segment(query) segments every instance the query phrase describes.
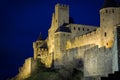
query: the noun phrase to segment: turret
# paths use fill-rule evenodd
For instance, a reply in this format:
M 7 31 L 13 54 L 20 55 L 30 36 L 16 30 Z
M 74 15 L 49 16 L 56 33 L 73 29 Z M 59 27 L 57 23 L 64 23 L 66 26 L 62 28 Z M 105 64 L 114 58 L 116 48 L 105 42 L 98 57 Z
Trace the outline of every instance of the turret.
M 101 35 L 103 44 L 102 42 L 101 45 L 105 45 L 107 47 L 111 47 L 114 39 L 113 36 L 114 38 L 114 32 L 113 34 L 114 28 L 115 26 L 120 23 L 120 3 L 115 0 L 105 0 L 103 6 L 100 11 L 100 25 L 102 34 Z
M 36 59 L 37 58 L 38 48 L 44 41 L 42 37 L 41 32 L 40 34 L 36 41 L 34 42 L 33 43 L 34 55 L 34 59 Z
M 54 50 L 55 46 L 54 44 L 55 40 L 55 32 L 58 28 L 59 27 L 63 25 L 65 23 L 69 23 L 69 6 L 67 5 L 60 4 L 56 4 L 55 7 L 55 11 L 52 16 L 52 21 L 51 26 L 48 32 L 49 36 L 48 34 L 48 41 L 49 53 L 53 53 L 55 49 Z
M 62 25 L 64 23 L 69 23 L 69 6 L 67 5 L 59 4 L 59 3 L 55 5 L 55 18 L 56 24 L 57 26 L 55 27 L 58 27 Z

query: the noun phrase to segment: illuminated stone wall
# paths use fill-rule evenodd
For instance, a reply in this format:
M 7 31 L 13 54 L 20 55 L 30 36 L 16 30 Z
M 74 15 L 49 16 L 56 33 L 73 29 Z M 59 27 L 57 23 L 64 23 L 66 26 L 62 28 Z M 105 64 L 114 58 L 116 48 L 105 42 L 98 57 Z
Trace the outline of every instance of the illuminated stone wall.
M 110 46 L 113 41 L 114 33 L 114 29 L 119 23 L 120 25 L 120 8 L 118 7 L 116 8 L 110 7 L 108 8 L 104 8 L 100 10 L 100 21 L 101 35 L 102 45 L 104 45 L 108 47 L 110 47 L 109 44 Z
M 74 64 L 78 63 L 75 61 L 82 61 L 83 66 L 81 67 L 85 69 L 83 70 L 82 70 L 84 74 L 84 77 L 89 77 L 87 78 L 99 76 L 98 77 L 102 76 L 106 76 L 110 73 L 114 73 L 114 71 L 118 71 L 118 68 L 120 68 L 120 65 L 119 66 L 118 62 L 120 63 L 120 57 L 117 56 L 120 55 L 119 50 L 120 52 L 120 50 L 118 46 L 120 46 L 119 43 L 118 33 L 116 29 L 119 27 L 116 25 L 120 24 L 120 8 L 118 7 L 112 8 L 114 7 L 102 8 L 100 11 L 100 27 L 96 26 L 91 26 L 79 24 L 69 23 L 69 5 L 57 4 L 55 6 L 55 11 L 52 15 L 52 18 L 51 25 L 48 31 L 48 36 L 46 40 L 38 40 L 34 42 L 33 43 L 34 55 L 34 59 L 30 58 L 26 59 L 24 65 L 23 63 L 23 67 L 21 67 L 19 73 L 16 77 L 17 80 L 21 80 L 30 76 L 33 71 L 34 73 L 34 71 L 36 67 L 36 62 L 35 64 L 34 60 L 40 59 L 42 63 L 44 63 L 46 67 L 51 67 L 53 59 L 55 68 L 69 64 L 74 65 L 72 66 L 76 67 L 78 66 Z M 68 24 L 64 27 L 68 27 L 71 31 L 72 32 L 56 32 L 56 31 L 62 24 L 66 23 Z M 45 43 L 47 43 L 47 48 L 40 48 L 41 45 Z
M 66 41 L 70 39 L 71 37 L 71 33 L 63 32 L 56 32 L 55 35 L 55 45 L 54 58 L 55 64 L 56 66 L 62 64 L 62 57 L 63 55 L 66 51 Z
M 96 30 L 98 27 L 99 26 L 92 26 L 79 24 L 72 24 L 74 23 L 68 25 L 66 26 L 70 28 L 68 29 L 70 29 L 72 34 L 71 35 L 71 39 L 77 37 L 78 37 L 91 32 Z
M 55 13 L 53 13 L 52 18 L 51 26 L 49 30 L 48 31 L 48 41 L 49 53 L 53 53 L 55 51 L 54 47 L 55 49 L 55 33 L 56 29 L 62 25 L 64 23 L 69 23 L 69 6 L 67 5 L 60 4 L 56 4 L 55 7 Z
M 73 59 L 80 60 L 84 60 L 84 52 L 92 47 L 96 46 L 94 45 L 90 44 L 92 45 L 88 45 L 80 47 L 70 49 L 66 50 L 65 54 L 64 52 L 64 57 L 63 62 L 65 61 L 69 61 L 68 62 L 75 60 Z
M 13 78 L 16 80 L 25 80 L 23 79 L 30 77 L 28 76 L 32 76 L 31 75 L 36 69 L 36 62 L 32 59 L 34 58 L 29 58 L 25 60 L 25 62 L 22 67 L 19 68 L 19 74 L 15 76 L 17 77 Z
M 101 29 L 99 28 L 95 31 L 93 31 L 82 36 L 76 37 L 72 39 L 67 41 L 66 49 L 74 48 L 77 47 L 81 47 L 86 45 L 93 44 L 100 46 L 99 47 L 103 46 L 101 44 L 101 37 L 100 32 L 101 34 Z
M 94 76 L 92 77 L 97 76 L 108 76 L 109 73 L 112 73 L 112 55 L 111 48 L 107 48 L 103 47 L 99 48 L 100 47 L 96 46 L 92 48 L 85 51 L 84 58 L 84 76 L 87 77 Z

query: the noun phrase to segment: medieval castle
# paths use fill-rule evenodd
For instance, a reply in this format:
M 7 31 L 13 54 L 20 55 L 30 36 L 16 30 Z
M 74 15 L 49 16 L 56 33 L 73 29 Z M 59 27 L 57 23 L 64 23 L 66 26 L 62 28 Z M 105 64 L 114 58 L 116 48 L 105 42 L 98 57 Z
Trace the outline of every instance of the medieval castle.
M 75 67 L 82 69 L 82 70 L 84 74 L 84 79 L 86 80 L 91 77 L 93 77 L 100 76 L 98 77 L 108 76 L 109 73 L 113 73 L 116 71 L 120 70 L 120 3 L 114 0 L 105 0 L 103 7 L 100 10 L 100 27 L 96 26 L 92 26 L 79 24 L 74 24 L 72 18 L 69 17 L 69 7 L 68 5 L 58 4 L 55 5 L 55 11 L 52 15 L 52 21 L 51 26 L 48 31 L 48 36 L 46 40 L 42 40 L 41 34 L 38 38 L 33 44 L 34 54 L 34 58 L 30 58 L 26 59 L 25 63 L 21 69 L 20 70 L 20 74 L 19 72 L 18 76 L 27 76 L 31 74 L 34 69 L 34 60 L 39 59 L 40 59 L 42 63 L 44 63 L 46 67 L 51 67 L 53 63 L 55 69 L 56 68 L 60 68 L 63 66 L 69 66 L 69 63 L 75 63 L 74 66 Z

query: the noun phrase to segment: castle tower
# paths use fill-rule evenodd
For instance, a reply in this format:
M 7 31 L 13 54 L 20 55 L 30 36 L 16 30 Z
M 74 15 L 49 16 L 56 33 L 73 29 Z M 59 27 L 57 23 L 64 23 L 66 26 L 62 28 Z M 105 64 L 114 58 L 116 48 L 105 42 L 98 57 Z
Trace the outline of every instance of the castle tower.
M 63 57 L 62 57 L 66 51 L 66 43 L 69 38 L 70 40 L 71 34 L 71 30 L 67 27 L 65 26 L 68 24 L 64 24 L 58 28 L 55 33 L 55 46 L 54 59 L 54 63 L 55 61 L 54 66 L 57 67 L 60 65 L 62 65 L 62 61 Z
M 64 23 L 69 23 L 69 6 L 67 5 L 60 4 L 56 4 L 55 9 L 55 15 L 56 27 L 58 27 L 62 25 Z
M 37 42 L 33 42 L 34 55 L 34 59 L 36 59 L 37 58 L 38 48 L 43 42 L 44 41 L 42 37 L 41 32 L 39 36 L 36 41 Z
M 102 31 L 101 35 L 102 39 L 101 38 L 102 43 L 101 44 L 102 46 L 111 47 L 113 45 L 114 35 L 114 27 L 118 24 L 120 23 L 120 3 L 115 0 L 105 0 L 104 3 L 104 4 L 100 11 L 100 21 L 101 33 Z
M 55 40 L 54 42 L 55 36 L 55 31 L 61 26 L 65 23 L 69 23 L 69 6 L 67 5 L 60 4 L 56 4 L 55 7 L 55 13 L 53 13 L 52 17 L 52 21 L 51 26 L 48 32 L 49 36 L 48 34 L 48 41 L 49 53 L 53 53 L 54 51 L 55 45 L 54 44 Z

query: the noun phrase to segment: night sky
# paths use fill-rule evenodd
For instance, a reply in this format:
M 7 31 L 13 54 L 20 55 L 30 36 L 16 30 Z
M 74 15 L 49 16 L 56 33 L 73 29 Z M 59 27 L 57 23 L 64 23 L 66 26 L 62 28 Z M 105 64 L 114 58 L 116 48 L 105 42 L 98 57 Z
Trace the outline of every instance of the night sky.
M 32 43 L 36 40 L 39 35 L 40 31 L 42 33 L 44 40 L 47 36 L 48 30 L 50 27 L 51 23 L 52 13 L 53 13 L 55 4 L 58 3 L 68 4 L 70 7 L 70 16 L 74 18 L 75 23 L 84 24 L 90 25 L 99 26 L 99 9 L 102 7 L 104 0 L 2 0 L 4 1 L 0 1 L 0 80 L 7 80 L 5 79 L 14 76 L 18 73 L 18 68 L 23 64 L 25 59 L 29 57 L 33 56 L 33 52 Z

